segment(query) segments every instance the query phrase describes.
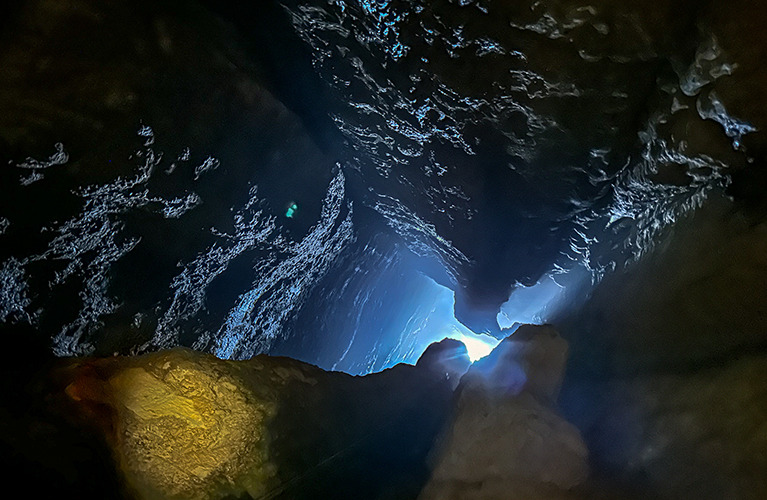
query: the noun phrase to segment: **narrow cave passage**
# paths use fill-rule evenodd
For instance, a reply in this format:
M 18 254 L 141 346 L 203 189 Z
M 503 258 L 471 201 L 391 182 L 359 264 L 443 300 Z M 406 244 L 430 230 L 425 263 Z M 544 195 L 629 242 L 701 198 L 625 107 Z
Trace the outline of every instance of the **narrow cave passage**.
M 763 68 L 767 8 L 751 0 L 727 3 L 660 0 L 634 5 L 612 1 L 378 0 L 153 1 L 33 0 L 0 7 L 0 334 L 5 341 L 0 447 L 5 468 L 41 496 L 73 492 L 80 498 L 553 498 L 767 498 L 766 315 L 767 305 L 767 177 L 764 167 L 767 75 Z

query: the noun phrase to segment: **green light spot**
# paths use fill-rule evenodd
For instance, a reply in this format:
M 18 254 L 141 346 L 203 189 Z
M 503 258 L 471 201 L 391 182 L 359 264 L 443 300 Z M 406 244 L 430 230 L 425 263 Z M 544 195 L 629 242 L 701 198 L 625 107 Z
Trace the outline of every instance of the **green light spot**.
M 292 218 L 297 210 L 298 210 L 298 206 L 296 203 L 292 203 L 284 215 L 288 218 Z

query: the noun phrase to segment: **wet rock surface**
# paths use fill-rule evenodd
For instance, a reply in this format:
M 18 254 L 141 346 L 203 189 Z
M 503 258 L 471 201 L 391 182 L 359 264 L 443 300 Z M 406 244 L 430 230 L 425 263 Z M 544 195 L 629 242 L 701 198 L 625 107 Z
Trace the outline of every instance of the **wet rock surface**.
M 532 285 L 545 271 L 540 261 L 557 261 L 563 251 L 598 274 L 649 251 L 660 229 L 704 201 L 710 191 L 725 186 L 732 171 L 748 169 L 762 157 L 763 127 L 757 112 L 740 106 L 756 94 L 745 89 L 761 87 L 757 58 L 763 44 L 756 29 L 742 36 L 735 33 L 738 14 L 713 2 L 657 1 L 647 8 L 612 2 L 463 2 L 396 2 L 384 5 L 329 4 L 318 7 L 299 1 L 289 2 L 299 34 L 313 50 L 320 75 L 340 96 L 332 105 L 344 119 L 340 127 L 354 149 L 352 162 L 373 189 L 370 202 L 415 249 L 430 241 L 418 221 L 428 221 L 459 253 L 432 241 L 432 250 L 458 279 L 456 315 L 476 331 L 497 331 L 493 316 L 513 285 Z M 740 11 L 764 20 L 764 8 L 745 1 Z M 746 69 L 735 56 L 756 47 L 743 61 L 752 69 Z
M 312 253 L 293 244 L 324 246 L 302 267 L 292 260 L 293 280 L 313 280 L 329 266 L 317 254 L 331 261 L 350 238 L 350 220 L 344 225 L 334 218 L 349 207 L 342 198 L 334 209 L 324 202 L 338 173 L 333 158 L 327 157 L 297 117 L 268 90 L 263 68 L 247 54 L 233 27 L 201 6 L 172 2 L 119 2 L 109 6 L 89 1 L 63 3 L 40 0 L 10 9 L 0 44 L 0 104 L 4 111 L 0 120 L 2 244 L 0 251 L 3 302 L 0 317 L 4 324 L 25 322 L 55 334 L 54 349 L 61 355 L 126 353 L 146 345 L 167 347 L 180 344 L 214 350 L 217 344 L 202 333 L 220 328 L 232 304 L 258 274 L 249 264 L 299 253 L 305 258 Z M 205 304 L 206 319 L 199 315 L 208 285 L 217 277 L 219 290 Z M 320 224 L 325 206 L 325 235 L 310 231 Z M 286 208 L 300 200 L 294 217 L 284 218 Z M 290 281 L 285 270 L 273 280 Z M 278 307 L 285 313 L 295 310 L 283 302 Z M 296 306 L 302 295 L 291 295 Z M 335 242 L 332 229 L 341 229 Z
M 764 85 L 759 30 L 739 29 L 740 11 L 753 27 L 765 20 L 765 7 L 744 0 L 731 10 L 714 3 L 658 0 L 648 9 L 602 1 L 585 5 L 568 0 L 507 5 L 500 2 L 386 2 L 381 5 L 297 0 L 246 7 L 234 2 L 118 2 L 109 6 L 85 0 L 67 3 L 39 0 L 7 9 L 0 49 L 3 116 L 0 120 L 1 183 L 0 220 L 3 322 L 28 322 L 55 333 L 60 354 L 136 352 L 179 344 L 242 359 L 268 350 L 318 314 L 345 315 L 345 278 L 332 282 L 324 297 L 307 298 L 329 272 L 338 274 L 365 267 L 369 247 L 404 248 L 418 259 L 412 266 L 455 291 L 455 315 L 473 330 L 502 336 L 495 314 L 513 289 L 533 284 L 549 271 L 582 267 L 597 280 L 654 249 L 664 228 L 726 189 L 742 204 L 762 213 L 764 105 L 755 97 Z M 341 186 L 345 189 L 338 210 L 331 202 Z

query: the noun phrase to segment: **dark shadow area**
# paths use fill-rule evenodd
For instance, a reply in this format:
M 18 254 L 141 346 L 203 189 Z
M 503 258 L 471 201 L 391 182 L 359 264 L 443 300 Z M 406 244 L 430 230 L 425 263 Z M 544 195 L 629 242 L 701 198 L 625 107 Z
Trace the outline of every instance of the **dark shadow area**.
M 273 422 L 269 426 L 270 443 L 279 472 L 280 487 L 266 498 L 292 499 L 336 498 L 341 499 L 415 499 L 429 477 L 427 458 L 439 431 L 447 420 L 453 397 L 452 391 L 438 380 L 429 378 L 411 366 L 400 365 L 383 372 L 367 376 L 364 384 L 350 377 L 343 381 L 338 380 L 332 392 L 300 390 L 293 396 L 288 386 Z

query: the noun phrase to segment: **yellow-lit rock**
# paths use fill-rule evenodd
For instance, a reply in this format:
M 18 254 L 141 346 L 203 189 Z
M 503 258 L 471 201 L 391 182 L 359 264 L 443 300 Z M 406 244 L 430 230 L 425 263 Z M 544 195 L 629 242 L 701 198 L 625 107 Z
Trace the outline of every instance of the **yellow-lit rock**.
M 224 361 L 207 354 L 179 348 L 142 356 L 73 360 L 65 371 L 70 380 L 65 391 L 84 421 L 97 424 L 106 436 L 128 497 L 140 499 L 202 500 L 244 497 L 283 499 L 346 498 L 377 498 L 383 494 L 396 498 L 414 497 L 427 475 L 425 457 L 453 399 L 449 381 L 427 369 L 404 365 L 362 378 L 329 371 L 288 358 L 260 356 L 244 361 Z
M 229 490 L 233 493 L 247 492 L 256 497 L 265 493 L 265 482 L 271 476 L 262 434 L 258 432 L 271 409 L 269 405 L 255 403 L 241 381 L 215 368 L 216 361 L 209 358 L 193 360 L 177 355 L 159 355 L 144 366 L 124 369 L 108 381 L 118 405 L 117 451 L 122 468 L 130 485 L 144 498 L 206 498 L 210 489 Z
M 275 470 L 268 463 L 263 427 L 275 406 L 269 401 L 256 399 L 229 362 L 179 349 L 136 358 L 121 358 L 120 362 L 109 360 L 95 362 L 110 368 L 108 377 L 101 385 L 98 397 L 93 398 L 93 379 L 77 380 L 68 391 L 75 399 L 99 399 L 111 407 L 113 448 L 116 460 L 132 493 L 145 499 L 164 498 L 202 499 L 229 494 L 236 495 L 246 493 L 257 498 L 265 493 Z

